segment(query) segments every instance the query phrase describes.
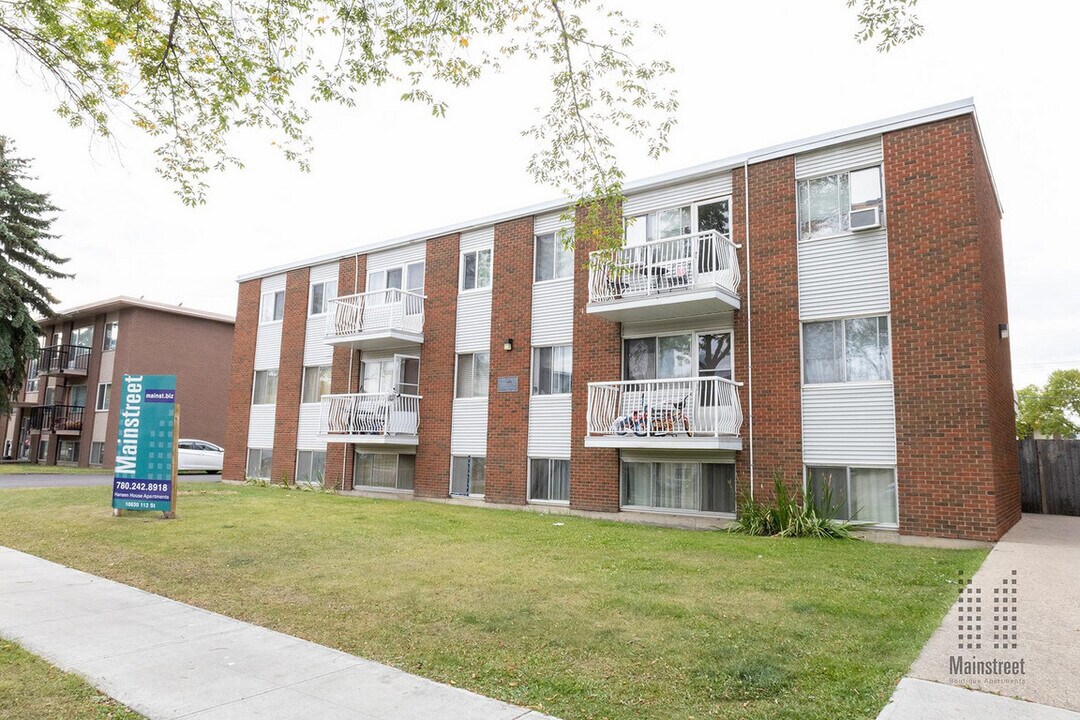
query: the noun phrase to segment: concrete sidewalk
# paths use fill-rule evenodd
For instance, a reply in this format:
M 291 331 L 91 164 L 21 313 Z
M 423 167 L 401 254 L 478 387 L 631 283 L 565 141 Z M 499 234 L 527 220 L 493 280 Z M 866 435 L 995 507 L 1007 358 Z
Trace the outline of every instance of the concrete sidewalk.
M 425 679 L 345 653 L 180 603 L 0 546 L 0 634 L 63 669 L 81 675 L 100 690 L 147 717 L 237 720 L 252 718 L 294 718 L 396 720 L 442 718 L 458 720 L 542 720 L 548 716 Z

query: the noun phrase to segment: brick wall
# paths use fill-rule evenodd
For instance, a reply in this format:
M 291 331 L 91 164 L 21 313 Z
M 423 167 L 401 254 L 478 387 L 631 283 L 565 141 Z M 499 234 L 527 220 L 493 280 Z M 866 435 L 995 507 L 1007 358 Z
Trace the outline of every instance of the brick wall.
M 450 445 L 453 410 L 458 274 L 460 235 L 454 234 L 429 240 L 426 247 L 424 341 L 420 353 L 420 373 L 421 415 L 416 462 L 415 495 L 431 497 L 448 497 L 449 490 Z
M 889 246 L 901 533 L 994 541 L 1017 517 L 1015 441 L 1011 428 L 1011 380 L 1008 369 L 1008 350 L 996 338 L 996 324 L 1006 320 L 999 226 L 981 161 L 972 117 L 964 116 L 886 134 L 883 141 Z
M 100 376 L 104 330 L 106 315 L 100 314 L 94 318 L 94 327 L 93 336 L 86 380 L 87 389 L 82 428 L 78 439 L 80 443 L 78 464 L 85 467 L 89 465 L 90 450 L 96 422 L 116 424 L 116 415 L 112 413 L 103 413 L 99 415 L 96 411 L 97 386 L 103 380 Z M 106 435 L 110 434 L 107 427 Z M 105 380 L 111 382 L 111 378 Z
M 580 236 L 575 243 L 574 306 L 571 421 L 570 506 L 577 509 L 611 512 L 618 512 L 620 502 L 619 452 L 615 449 L 583 447 L 587 426 L 587 395 L 589 382 L 612 381 L 621 379 L 621 324 L 586 313 L 588 301 L 588 256 L 596 246 Z M 579 222 L 584 215 L 579 211 Z
M 485 498 L 487 502 L 523 504 L 527 501 L 526 485 L 528 454 L 528 427 L 530 394 L 533 256 L 533 217 L 526 217 L 499 224 L 494 227 L 494 248 L 493 259 L 496 269 L 493 274 L 488 421 L 488 446 L 486 459 Z M 518 377 L 518 392 L 497 393 L 498 377 Z M 502 346 L 506 339 L 513 339 L 513 350 L 507 353 Z
M 332 394 L 344 394 L 356 391 L 359 368 L 358 353 L 350 348 L 336 345 L 333 350 L 331 389 Z M 326 476 L 327 480 L 344 490 L 351 490 L 353 486 L 353 466 L 352 459 L 353 445 L 348 443 L 327 443 Z M 359 255 L 340 259 L 337 295 L 344 296 L 363 292 L 366 285 L 366 255 Z
M 239 287 L 231 363 L 229 375 L 228 400 L 225 431 L 225 450 L 223 478 L 231 480 L 245 480 L 247 445 L 254 374 L 254 362 L 258 327 L 261 280 L 256 279 L 240 283 Z
M 286 282 L 275 413 L 275 422 L 271 481 L 278 482 L 287 476 L 291 482 L 295 480 L 297 434 L 302 385 L 304 352 L 310 282 L 310 268 L 302 268 L 288 272 Z

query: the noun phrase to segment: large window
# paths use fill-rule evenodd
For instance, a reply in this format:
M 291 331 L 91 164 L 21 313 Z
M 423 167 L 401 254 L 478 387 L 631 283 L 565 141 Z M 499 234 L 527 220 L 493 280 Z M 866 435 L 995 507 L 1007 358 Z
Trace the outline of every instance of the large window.
M 323 366 L 308 366 L 304 368 L 302 387 L 302 403 L 308 404 L 320 402 L 323 395 L 330 393 L 332 366 L 327 365 Z
M 571 390 L 572 360 L 572 349 L 570 345 L 549 347 L 533 347 L 532 393 L 536 395 L 559 394 L 569 394 Z
M 91 443 L 89 457 L 89 464 L 97 466 L 103 465 L 104 451 L 104 442 L 96 441 Z
M 295 480 L 299 483 L 322 485 L 325 477 L 326 451 L 299 450 L 297 454 L 297 460 Z
M 361 379 L 361 392 L 375 394 L 397 392 L 403 395 L 419 395 L 419 358 L 407 356 L 395 356 L 395 358 L 382 360 L 366 360 L 362 362 Z
M 852 228 L 852 215 L 857 214 L 856 227 L 877 226 L 880 222 L 883 196 L 880 165 L 869 168 L 798 181 L 799 238 L 804 239 L 832 236 L 850 232 Z M 871 217 L 876 217 L 879 221 L 873 224 Z
M 27 393 L 34 393 L 38 391 L 39 387 L 39 357 L 35 357 L 29 361 L 27 372 L 25 389 Z
M 834 508 L 837 519 L 886 525 L 897 525 L 897 499 L 894 468 L 865 468 L 834 466 L 807 467 L 807 494 L 820 508 L 824 508 L 826 497 Z
M 79 441 L 69 440 L 61 440 L 58 446 L 57 463 L 77 464 L 79 460 L 80 445 Z
M 566 459 L 532 458 L 530 462 L 529 475 L 529 499 L 535 501 L 569 502 L 570 461 Z
M 573 273 L 573 250 L 566 247 L 558 232 L 535 236 L 535 260 L 534 279 L 538 282 L 567 278 L 571 277 Z
M 86 326 L 74 329 L 71 334 L 69 344 L 87 349 L 92 348 L 93 336 L 93 325 Z
M 457 361 L 456 398 L 488 397 L 489 371 L 489 352 L 476 353 L 459 354 Z
M 626 245 L 638 245 L 648 242 L 687 235 L 696 232 L 715 230 L 725 237 L 730 238 L 730 201 L 726 198 L 703 201 L 675 208 L 670 208 L 627 218 L 625 222 Z
M 104 333 L 102 351 L 111 351 L 116 349 L 118 336 L 118 321 L 105 322 Z
M 86 384 L 71 385 L 67 391 L 67 404 L 74 407 L 84 408 L 86 405 L 88 389 Z
M 453 456 L 451 470 L 451 494 L 465 496 L 483 496 L 485 487 L 485 470 L 486 458 L 470 456 Z
M 890 380 L 891 376 L 891 353 L 888 320 L 886 316 L 804 323 L 803 332 L 804 381 L 808 384 Z
M 247 478 L 270 479 L 272 470 L 272 449 L 266 448 L 249 448 L 247 457 L 246 474 Z
M 696 377 L 720 377 L 732 380 L 731 333 L 689 333 L 678 335 L 656 336 L 624 339 L 624 351 L 623 372 L 625 380 L 642 380 Z
M 368 274 L 367 283 L 367 291 L 373 291 L 392 289 L 401 289 L 423 295 L 425 279 L 425 261 L 420 261 L 415 263 L 374 271 Z
M 37 460 L 39 463 L 46 462 L 48 455 L 49 439 L 44 438 L 39 441 L 38 447 Z
M 269 323 L 283 320 L 285 294 L 282 289 L 281 291 L 263 293 L 261 297 L 260 318 L 260 323 Z
M 354 454 L 354 487 L 371 488 L 375 489 L 409 491 L 413 490 L 415 475 L 415 456 L 402 454 L 370 453 L 355 449 Z
M 109 408 L 111 388 L 111 383 L 100 383 L 97 387 L 97 394 L 95 407 L 96 411 L 107 411 Z
M 461 289 L 466 291 L 490 287 L 492 278 L 492 250 L 489 248 L 475 251 L 467 252 L 462 255 Z
M 255 372 L 252 405 L 276 404 L 278 373 L 278 369 L 268 369 L 266 370 L 258 370 Z
M 329 308 L 328 302 L 337 296 L 337 280 L 331 280 L 329 281 L 312 283 L 310 287 L 309 300 L 309 315 L 313 316 L 325 314 Z
M 733 464 L 680 462 L 622 462 L 622 506 L 690 512 L 735 513 L 735 473 Z

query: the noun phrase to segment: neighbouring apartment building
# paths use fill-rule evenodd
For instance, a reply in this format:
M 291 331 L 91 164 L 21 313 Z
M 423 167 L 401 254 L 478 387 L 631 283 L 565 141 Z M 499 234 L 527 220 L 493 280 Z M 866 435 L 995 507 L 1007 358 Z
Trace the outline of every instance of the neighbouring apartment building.
M 842 516 L 908 535 L 997 540 L 1020 516 L 999 203 L 971 101 L 962 101 L 709 163 L 626 186 L 626 246 L 614 252 L 562 245 L 564 203 L 554 202 L 241 276 L 226 438 L 225 478 L 322 479 L 341 489 L 505 505 L 546 505 L 707 525 L 733 518 L 738 496 L 769 498 L 776 478 L 817 499 L 829 492 Z
M 177 376 L 177 403 L 181 411 L 180 434 L 223 445 L 234 319 L 230 316 L 126 297 L 118 297 L 58 312 L 55 317 L 37 320 L 43 332 L 39 357 L 29 365 L 26 382 L 16 397 L 14 414 L 0 419 L 0 432 L 4 445 L 3 457 L 31 463 L 111 468 L 114 462 L 119 418 L 113 408 L 122 407 L 120 380 L 124 374 L 169 374 Z

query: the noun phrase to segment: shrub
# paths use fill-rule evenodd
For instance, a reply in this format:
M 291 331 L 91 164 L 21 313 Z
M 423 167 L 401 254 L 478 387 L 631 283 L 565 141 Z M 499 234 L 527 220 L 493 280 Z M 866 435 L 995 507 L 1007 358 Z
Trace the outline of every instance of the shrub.
M 798 498 L 790 493 L 782 478 L 774 475 L 774 498 L 771 503 L 762 503 L 744 495 L 739 503 L 737 519 L 727 528 L 732 532 L 760 536 L 811 537 L 841 539 L 850 538 L 854 523 L 834 519 L 838 506 L 834 503 L 830 492 L 827 487 L 820 505 L 806 500 L 801 505 Z

